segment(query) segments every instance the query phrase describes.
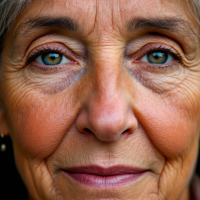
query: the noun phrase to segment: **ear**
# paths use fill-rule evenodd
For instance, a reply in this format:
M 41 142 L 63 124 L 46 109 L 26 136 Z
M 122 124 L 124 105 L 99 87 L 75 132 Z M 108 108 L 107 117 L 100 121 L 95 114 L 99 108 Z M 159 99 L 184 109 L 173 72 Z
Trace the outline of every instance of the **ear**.
M 3 133 L 5 137 L 6 136 L 9 136 L 10 135 L 8 126 L 5 115 L 1 106 L 0 104 L 0 133 Z

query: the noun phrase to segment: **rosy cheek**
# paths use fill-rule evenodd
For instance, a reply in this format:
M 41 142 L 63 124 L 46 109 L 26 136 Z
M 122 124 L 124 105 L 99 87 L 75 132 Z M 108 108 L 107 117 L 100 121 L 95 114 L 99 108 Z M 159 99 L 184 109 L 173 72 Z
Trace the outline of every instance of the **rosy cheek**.
M 140 108 L 138 114 L 138 119 L 140 120 L 141 124 L 151 141 L 160 152 L 164 155 L 171 158 L 178 155 L 183 155 L 184 152 L 187 152 L 188 147 L 190 147 L 192 142 L 193 141 L 198 129 L 195 123 L 196 117 L 192 118 L 188 116 L 183 107 L 187 108 L 183 101 L 181 108 L 172 104 L 159 97 L 154 98 L 148 98 L 148 104 L 141 100 L 138 106 Z
M 72 108 L 76 108 L 76 104 L 72 103 L 77 101 L 70 101 L 66 94 L 55 97 L 49 96 L 38 98 L 32 94 L 28 96 L 33 98 L 30 102 L 26 100 L 30 98 L 24 98 L 19 104 L 15 110 L 21 118 L 12 118 L 13 123 L 11 122 L 14 127 L 13 130 L 16 133 L 12 135 L 15 137 L 14 141 L 17 141 L 18 148 L 22 149 L 22 152 L 24 152 L 33 158 L 39 158 L 43 159 L 47 157 L 53 153 L 59 145 L 62 140 L 67 132 L 69 128 L 74 121 L 74 116 L 76 116 L 76 109 L 69 109 Z M 69 96 L 72 97 L 72 95 Z

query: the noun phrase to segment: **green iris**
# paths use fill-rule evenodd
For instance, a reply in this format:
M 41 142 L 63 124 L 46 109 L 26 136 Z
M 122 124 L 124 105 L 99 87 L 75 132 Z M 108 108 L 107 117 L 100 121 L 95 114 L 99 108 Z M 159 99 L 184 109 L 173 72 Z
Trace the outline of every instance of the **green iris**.
M 63 56 L 61 54 L 57 53 L 44 53 L 42 56 L 42 60 L 45 65 L 57 65 L 61 63 L 62 59 Z
M 163 64 L 167 61 L 168 57 L 168 53 L 159 51 L 157 52 L 150 52 L 147 56 L 147 58 L 150 63 L 157 64 Z

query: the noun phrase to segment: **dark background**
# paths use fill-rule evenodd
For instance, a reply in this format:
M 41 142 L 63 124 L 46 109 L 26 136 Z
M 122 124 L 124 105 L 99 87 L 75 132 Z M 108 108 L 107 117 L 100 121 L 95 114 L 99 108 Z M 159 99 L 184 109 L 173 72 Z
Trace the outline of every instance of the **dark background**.
M 5 143 L 7 147 L 7 148 L 5 152 L 0 152 L 0 200 L 27 200 L 28 197 L 26 189 L 20 177 L 15 165 L 14 160 L 12 145 L 10 138 L 11 137 L 6 137 L 3 139 L 3 143 Z M 200 159 L 199 157 L 196 169 L 196 173 L 200 176 Z M 0 139 L 0 146 L 2 143 L 2 139 Z

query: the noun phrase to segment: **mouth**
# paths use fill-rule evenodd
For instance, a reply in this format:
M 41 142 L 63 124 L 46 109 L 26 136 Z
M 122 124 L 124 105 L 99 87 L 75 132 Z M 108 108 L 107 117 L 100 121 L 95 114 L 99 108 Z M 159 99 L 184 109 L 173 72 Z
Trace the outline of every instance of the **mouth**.
M 134 168 L 123 166 L 116 166 L 107 168 L 103 168 L 99 166 L 81 166 L 83 167 L 79 167 L 67 168 L 63 170 L 67 175 L 75 181 L 83 185 L 85 185 L 90 187 L 105 188 L 103 189 L 110 188 L 111 188 L 123 186 L 131 183 L 135 181 L 142 176 L 148 172 L 149 172 L 149 170 L 138 168 Z

